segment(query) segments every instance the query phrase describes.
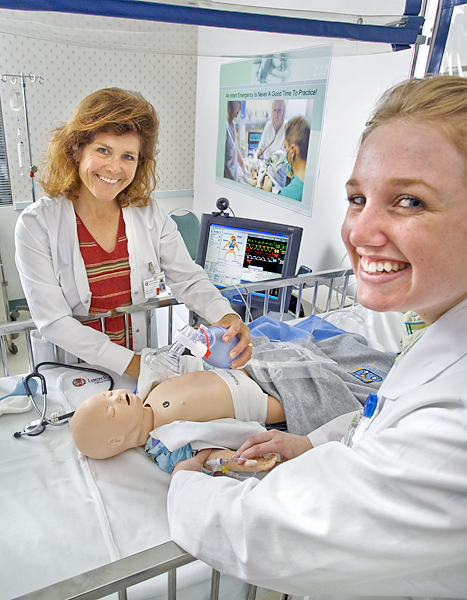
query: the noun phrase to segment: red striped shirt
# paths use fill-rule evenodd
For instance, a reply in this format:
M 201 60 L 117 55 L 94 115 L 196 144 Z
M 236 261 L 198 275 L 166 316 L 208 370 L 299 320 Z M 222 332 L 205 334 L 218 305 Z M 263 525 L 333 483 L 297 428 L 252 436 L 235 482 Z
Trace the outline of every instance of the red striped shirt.
M 92 294 L 89 314 L 107 312 L 121 306 L 131 306 L 131 295 L 130 272 L 125 223 L 121 211 L 120 215 L 116 246 L 112 252 L 107 252 L 98 244 L 77 215 L 76 214 L 77 229 L 80 249 L 85 265 L 90 288 Z M 124 316 L 105 318 L 105 332 L 114 343 L 125 346 L 125 325 Z M 101 321 L 97 319 L 84 324 L 101 332 Z M 132 348 L 132 342 L 131 319 L 129 319 L 130 326 L 129 331 L 130 348 Z

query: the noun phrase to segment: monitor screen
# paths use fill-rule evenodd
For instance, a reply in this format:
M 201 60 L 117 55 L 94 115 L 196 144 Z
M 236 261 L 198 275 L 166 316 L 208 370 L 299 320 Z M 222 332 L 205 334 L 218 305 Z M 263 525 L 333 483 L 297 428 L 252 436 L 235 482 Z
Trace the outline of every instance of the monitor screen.
M 256 151 L 258 147 L 261 140 L 262 134 L 262 132 L 250 131 L 248 133 L 248 152 L 251 157 Z
M 254 282 L 294 276 L 298 257 L 303 228 L 264 221 L 221 215 L 202 214 L 201 227 L 196 262 L 203 267 L 212 283 L 219 288 L 250 282 Z M 277 308 L 281 298 L 278 288 L 269 291 L 271 309 Z M 258 306 L 264 302 L 264 293 L 253 294 L 256 299 L 252 304 Z

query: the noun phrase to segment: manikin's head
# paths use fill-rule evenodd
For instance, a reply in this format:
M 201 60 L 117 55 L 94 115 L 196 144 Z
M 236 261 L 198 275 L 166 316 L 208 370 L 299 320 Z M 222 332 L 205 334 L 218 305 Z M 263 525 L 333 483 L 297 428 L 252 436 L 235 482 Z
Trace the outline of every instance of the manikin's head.
M 153 421 L 152 410 L 144 407 L 140 398 L 127 390 L 119 389 L 96 394 L 88 398 L 78 407 L 71 420 L 70 424 L 73 439 L 78 449 L 86 456 L 97 459 L 109 458 L 128 449 L 142 445 L 146 442 L 148 436 L 147 429 L 153 429 L 150 425 Z

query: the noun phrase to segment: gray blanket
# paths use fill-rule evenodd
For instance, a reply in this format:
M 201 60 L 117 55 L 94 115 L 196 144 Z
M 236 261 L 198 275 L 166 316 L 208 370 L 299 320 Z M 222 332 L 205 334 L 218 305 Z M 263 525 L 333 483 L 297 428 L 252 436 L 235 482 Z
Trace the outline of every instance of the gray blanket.
M 246 365 L 245 369 L 265 392 L 279 399 L 284 409 L 288 431 L 295 434 L 305 435 L 336 417 L 359 408 L 364 404 L 369 393 L 377 391 L 394 362 L 397 355 L 393 353 L 377 351 L 368 347 L 365 339 L 357 334 L 343 334 L 315 343 L 312 336 L 292 344 L 290 348 L 283 348 L 281 343 L 272 342 L 266 337 L 253 337 L 253 362 Z M 256 361 L 270 360 L 270 351 L 274 348 L 274 361 L 285 363 L 295 355 L 297 346 L 310 349 L 318 355 L 331 358 L 337 363 L 333 370 L 325 369 L 319 377 L 293 377 L 293 369 L 286 369 L 286 375 L 268 382 L 268 369 L 259 367 Z

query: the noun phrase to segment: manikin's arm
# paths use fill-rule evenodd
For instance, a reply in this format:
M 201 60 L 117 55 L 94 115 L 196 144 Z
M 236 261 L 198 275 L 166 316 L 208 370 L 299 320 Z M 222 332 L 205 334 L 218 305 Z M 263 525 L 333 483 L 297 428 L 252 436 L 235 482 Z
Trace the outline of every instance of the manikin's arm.
M 234 455 L 234 451 L 226 449 L 212 449 L 206 459 L 201 458 L 203 466 L 208 470 L 221 471 L 223 466 L 224 468 L 230 471 L 243 472 L 265 472 L 270 470 L 275 466 L 277 459 L 275 454 L 271 454 L 267 456 L 256 456 L 253 458 L 243 461 L 229 460 Z M 216 466 L 218 459 L 222 460 L 221 466 Z M 212 461 L 217 461 L 213 464 L 210 464 Z
M 200 451 L 195 457 L 176 463 L 172 475 L 181 470 L 192 471 L 199 471 L 202 465 L 206 467 L 206 463 L 213 458 L 219 458 L 215 453 L 226 453 L 221 458 L 244 458 L 257 463 L 256 468 L 257 472 L 272 470 L 277 461 L 276 455 L 279 454 L 282 462 L 297 457 L 313 447 L 308 437 L 289 434 L 275 430 L 270 431 L 250 437 L 237 451 L 224 450 Z M 233 461 L 225 466 L 232 471 L 239 470 L 239 467 L 229 466 L 237 461 Z M 249 463 L 245 463 L 245 471 L 254 470 Z M 240 466 L 242 462 L 236 464 Z
M 202 450 L 193 456 L 194 452 L 190 443 L 173 451 L 169 451 L 160 440 L 152 438 L 148 440 L 145 448 L 148 455 L 164 472 L 171 473 L 176 469 L 178 465 L 183 465 L 187 463 L 193 463 L 194 470 L 201 471 L 203 467 L 209 471 L 220 473 L 233 472 L 249 472 L 254 474 L 258 472 L 265 472 L 271 470 L 277 462 L 276 455 L 273 454 L 265 457 L 261 456 L 256 456 L 251 459 L 243 460 L 230 460 L 235 451 L 231 450 L 215 448 Z
M 172 476 L 180 470 L 189 470 L 197 472 L 201 471 L 203 467 L 209 470 L 213 470 L 208 463 L 209 461 L 216 460 L 220 458 L 228 460 L 235 452 L 231 450 L 215 449 L 204 449 L 197 453 L 194 457 L 178 462 L 173 469 Z M 276 455 L 273 454 L 269 456 L 258 456 L 248 462 L 244 462 L 230 461 L 223 465 L 227 470 L 237 472 L 263 472 L 270 471 L 277 463 Z

